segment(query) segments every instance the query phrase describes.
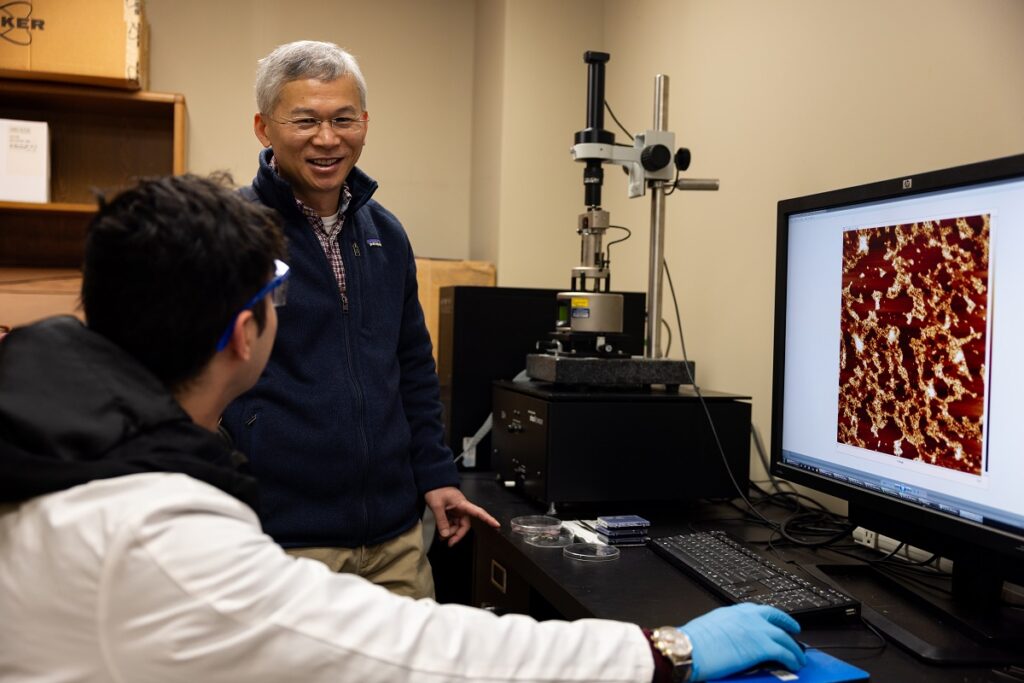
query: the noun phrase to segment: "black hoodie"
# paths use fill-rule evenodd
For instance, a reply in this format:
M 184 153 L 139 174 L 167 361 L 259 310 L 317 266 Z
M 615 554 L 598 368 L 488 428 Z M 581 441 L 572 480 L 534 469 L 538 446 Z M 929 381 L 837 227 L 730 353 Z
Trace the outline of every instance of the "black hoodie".
M 144 472 L 178 472 L 206 482 L 256 508 L 256 480 L 235 470 L 236 455 L 221 437 L 195 424 L 156 376 L 115 344 L 86 328 L 76 319 L 63 315 L 15 330 L 0 341 L 0 503 L 16 502 L 96 480 Z

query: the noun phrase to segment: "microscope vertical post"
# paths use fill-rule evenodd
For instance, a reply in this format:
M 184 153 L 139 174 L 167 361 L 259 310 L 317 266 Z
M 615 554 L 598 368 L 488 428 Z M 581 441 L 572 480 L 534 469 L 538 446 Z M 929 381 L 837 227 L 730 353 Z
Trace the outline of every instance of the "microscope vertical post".
M 650 183 L 652 194 L 649 268 L 648 277 L 647 322 L 645 353 L 646 358 L 657 359 L 662 357 L 661 339 L 662 275 L 662 264 L 664 260 L 665 202 L 665 181 L 655 180 Z M 669 79 L 668 75 L 660 74 L 655 77 L 655 96 L 653 130 L 660 131 L 667 131 L 668 114 Z

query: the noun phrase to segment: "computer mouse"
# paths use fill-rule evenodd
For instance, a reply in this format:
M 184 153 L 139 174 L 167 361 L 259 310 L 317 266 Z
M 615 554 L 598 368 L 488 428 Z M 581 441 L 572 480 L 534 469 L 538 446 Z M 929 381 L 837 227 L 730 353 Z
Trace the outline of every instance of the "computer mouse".
M 740 676 L 755 672 L 776 672 L 781 674 L 790 673 L 794 673 L 794 671 L 780 662 L 772 660 L 766 660 L 741 673 Z M 800 647 L 801 651 L 806 653 L 808 646 L 803 642 L 795 640 L 796 644 Z
M 782 663 L 775 661 L 765 661 L 743 672 L 743 675 L 755 672 L 762 672 L 780 674 L 792 674 L 794 672 Z

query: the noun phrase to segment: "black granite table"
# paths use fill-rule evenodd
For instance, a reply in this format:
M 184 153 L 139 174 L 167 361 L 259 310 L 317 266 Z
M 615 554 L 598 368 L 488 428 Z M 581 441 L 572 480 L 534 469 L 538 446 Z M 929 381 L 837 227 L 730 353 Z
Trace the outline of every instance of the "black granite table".
M 557 618 L 574 619 L 591 617 L 624 620 L 646 626 L 681 624 L 724 603 L 646 547 L 623 548 L 618 559 L 606 562 L 581 562 L 564 557 L 561 549 L 533 547 L 509 528 L 510 519 L 523 514 L 545 514 L 545 507 L 501 486 L 492 473 L 463 473 L 463 489 L 470 499 L 486 508 L 503 523 L 498 531 L 475 522 L 472 537 L 472 604 L 502 612 L 527 613 L 539 619 Z M 924 681 L 976 683 L 1005 680 L 992 676 L 988 667 L 939 667 L 928 665 L 890 642 L 882 648 L 879 638 L 859 620 L 848 623 L 806 627 L 800 639 L 872 673 L 872 681 Z M 691 528 L 724 530 L 761 550 L 770 532 L 745 521 L 739 511 L 725 504 L 679 504 L 638 510 L 584 508 L 559 510 L 561 519 L 591 519 L 598 514 L 640 513 L 652 521 L 652 536 L 668 535 Z M 799 549 L 765 550 L 765 554 L 776 562 L 837 562 L 838 555 Z

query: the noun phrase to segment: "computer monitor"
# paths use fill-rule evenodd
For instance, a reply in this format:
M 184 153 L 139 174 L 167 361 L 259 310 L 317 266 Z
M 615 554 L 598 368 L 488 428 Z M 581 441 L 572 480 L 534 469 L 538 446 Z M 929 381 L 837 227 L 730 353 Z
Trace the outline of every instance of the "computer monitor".
M 1002 607 L 1003 581 L 1024 584 L 1024 154 L 953 168 L 908 176 L 779 202 L 771 454 L 771 469 L 774 475 L 848 501 L 851 522 L 953 561 L 952 598 L 931 600 L 944 611 L 912 625 L 894 625 L 884 609 L 864 611 L 921 657 L 943 661 L 1002 660 L 998 653 L 1024 644 L 1021 611 Z M 951 625 L 965 626 L 964 648 L 932 644 L 921 623 L 948 630 Z

